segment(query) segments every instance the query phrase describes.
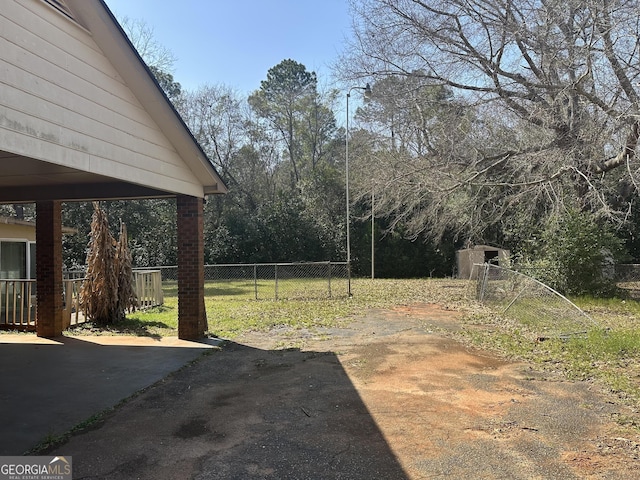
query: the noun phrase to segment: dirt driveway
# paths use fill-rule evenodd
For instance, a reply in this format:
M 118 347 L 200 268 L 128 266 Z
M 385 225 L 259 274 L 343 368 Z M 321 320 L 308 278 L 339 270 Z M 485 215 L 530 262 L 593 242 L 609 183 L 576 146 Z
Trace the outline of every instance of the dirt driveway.
M 385 311 L 372 311 L 345 328 L 310 332 L 281 329 L 264 334 L 253 333 L 224 346 L 222 350 L 208 355 L 127 402 L 93 430 L 78 435 L 51 453 L 73 456 L 74 478 L 95 479 L 451 479 L 640 479 L 640 448 L 638 435 L 620 431 L 612 418 L 623 412 L 586 383 L 567 382 L 533 371 L 527 365 L 507 362 L 485 352 L 470 350 L 440 332 L 458 328 L 456 314 L 430 304 Z

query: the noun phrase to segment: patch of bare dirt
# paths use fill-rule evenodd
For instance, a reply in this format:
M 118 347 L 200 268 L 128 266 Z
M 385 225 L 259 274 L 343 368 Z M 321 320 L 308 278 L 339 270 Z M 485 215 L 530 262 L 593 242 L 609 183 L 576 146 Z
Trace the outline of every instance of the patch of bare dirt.
M 75 437 L 55 453 L 73 456 L 77 478 L 312 479 L 452 479 L 638 479 L 640 450 L 638 432 L 625 432 L 612 420 L 621 410 L 588 383 L 568 382 L 535 371 L 525 364 L 505 361 L 487 352 L 473 350 L 435 331 L 459 329 L 459 314 L 433 304 L 367 312 L 347 328 L 316 331 L 253 333 L 225 346 L 220 352 L 208 356 L 124 405 L 101 428 Z M 289 343 L 297 348 L 272 349 Z

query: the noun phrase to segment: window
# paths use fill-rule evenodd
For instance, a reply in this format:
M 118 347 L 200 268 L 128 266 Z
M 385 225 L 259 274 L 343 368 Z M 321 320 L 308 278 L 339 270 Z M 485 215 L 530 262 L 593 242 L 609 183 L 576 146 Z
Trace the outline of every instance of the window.
M 27 242 L 21 241 L 0 241 L 0 279 L 27 279 Z
M 497 264 L 499 263 L 499 254 L 498 250 L 488 250 L 484 252 L 484 263 L 488 263 Z
M 28 278 L 31 279 L 36 279 L 36 242 L 29 242 L 29 254 L 28 261 L 29 259 L 28 269 L 30 274 Z

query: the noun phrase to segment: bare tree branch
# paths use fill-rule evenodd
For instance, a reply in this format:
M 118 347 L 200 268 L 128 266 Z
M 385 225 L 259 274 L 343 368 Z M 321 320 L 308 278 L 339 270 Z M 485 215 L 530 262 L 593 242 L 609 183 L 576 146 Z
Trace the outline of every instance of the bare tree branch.
M 400 90 L 412 101 L 399 102 L 392 114 L 390 105 L 367 120 L 367 126 L 393 123 L 391 139 L 380 133 L 372 149 L 380 161 L 376 169 L 381 209 L 399 221 L 413 224 L 414 231 L 440 233 L 449 227 L 469 235 L 481 235 L 505 215 L 527 212 L 535 222 L 547 213 L 561 211 L 564 203 L 609 216 L 627 217 L 633 197 L 614 194 L 619 173 L 631 177 L 630 185 L 640 184 L 637 154 L 640 140 L 640 98 L 637 81 L 640 74 L 640 1 L 627 0 L 350 0 L 356 41 L 336 69 L 344 79 L 369 77 L 376 86 L 392 78 L 397 86 L 410 83 L 418 88 Z M 451 107 L 434 106 L 425 92 L 439 88 L 448 90 Z M 372 180 L 362 182 L 363 191 L 371 191 Z M 462 108 L 454 114 L 455 104 Z

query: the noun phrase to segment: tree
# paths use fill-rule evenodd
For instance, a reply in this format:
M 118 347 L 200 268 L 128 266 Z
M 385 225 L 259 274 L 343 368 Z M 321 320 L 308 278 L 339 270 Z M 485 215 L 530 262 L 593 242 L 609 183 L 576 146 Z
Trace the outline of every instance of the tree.
M 640 133 L 639 60 L 640 7 L 637 1 L 615 0 L 532 0 L 351 0 L 356 38 L 339 67 L 342 77 L 351 79 L 365 76 L 410 78 L 418 84 L 445 87 L 473 113 L 473 123 L 462 137 L 456 128 L 449 129 L 449 149 L 395 155 L 396 171 L 389 173 L 387 185 L 404 193 L 396 198 L 396 217 L 408 218 L 422 212 L 423 217 L 410 228 L 414 235 L 420 228 L 441 232 L 449 220 L 466 238 L 480 239 L 503 219 L 518 213 L 537 223 L 574 207 L 613 219 L 623 220 L 631 207 L 638 182 L 640 164 L 636 157 Z M 396 187 L 410 176 L 414 179 L 409 186 Z
M 405 77 L 389 77 L 373 83 L 371 99 L 356 111 L 355 126 L 351 132 L 350 147 L 355 201 L 369 203 L 372 193 L 376 196 L 375 214 L 384 219 L 389 231 L 398 229 L 414 241 L 427 230 L 437 242 L 449 230 L 469 231 L 472 227 L 467 222 L 466 202 L 456 201 L 455 195 L 469 194 L 469 187 L 445 191 L 452 179 L 451 175 L 460 165 L 447 162 L 453 157 L 462 158 L 468 150 L 473 148 L 474 136 L 471 127 L 475 118 L 473 109 L 466 106 L 464 102 L 454 99 L 449 88 L 424 82 L 419 74 Z M 372 209 L 365 210 L 370 214 Z
M 251 129 L 249 115 L 246 108 L 246 104 L 232 88 L 222 85 L 204 85 L 194 92 L 189 92 L 184 95 L 179 108 L 181 115 L 208 156 L 214 163 L 226 184 L 230 186 L 234 195 L 241 195 L 251 208 L 256 208 L 258 200 L 255 195 L 261 190 L 253 183 L 259 179 L 264 180 L 264 174 L 269 168 L 248 144 L 251 143 Z
M 301 130 L 301 134 L 302 154 L 306 164 L 310 169 L 313 174 L 322 163 L 331 163 L 332 159 L 332 147 L 336 144 L 333 141 L 337 132 L 337 128 L 335 116 L 331 107 L 337 100 L 338 90 L 333 90 L 326 93 L 322 94 L 316 90 L 315 95 L 309 97 L 306 103 L 306 109 L 300 126 Z
M 205 206 L 205 261 L 213 263 L 220 262 L 249 261 L 240 254 L 252 249 L 242 247 L 248 242 L 258 242 L 257 237 L 237 239 L 234 235 L 251 227 L 245 223 L 251 222 L 259 208 L 273 199 L 275 194 L 274 166 L 278 163 L 275 142 L 261 126 L 256 122 L 243 99 L 232 88 L 222 85 L 206 85 L 195 91 L 184 94 L 179 106 L 179 111 L 196 138 L 214 164 L 229 188 L 228 195 L 210 197 Z
M 153 28 L 148 25 L 145 21 L 138 19 L 132 19 L 128 17 L 124 17 L 118 20 L 131 42 L 152 73 L 167 96 L 172 102 L 176 103 L 180 97 L 182 90 L 181 84 L 175 81 L 173 75 L 173 68 L 176 61 L 176 58 L 172 51 L 167 48 L 156 40 Z
M 62 224 L 66 226 L 72 225 L 77 232 L 73 235 L 63 235 L 62 241 L 63 257 L 65 269 L 73 270 L 81 269 L 86 265 L 87 255 L 87 238 L 89 238 L 91 230 L 92 216 L 95 211 L 95 209 L 91 202 L 64 202 L 62 209 Z
M 207 154 L 214 162 L 230 191 L 226 196 L 210 198 L 205 207 L 205 258 L 207 262 L 228 262 L 306 260 L 338 259 L 344 230 L 335 222 L 336 212 L 344 212 L 344 181 L 340 174 L 343 146 L 339 138 L 331 103 L 335 98 L 335 92 L 319 94 L 315 74 L 293 60 L 285 60 L 269 71 L 259 90 L 250 96 L 248 101 L 241 99 L 234 90 L 223 85 L 208 85 L 182 95 L 178 109 Z
M 35 204 L 4 204 L 0 206 L 0 215 L 10 217 L 12 217 L 23 220 L 31 221 L 35 220 Z
M 530 268 L 533 276 L 565 294 L 580 295 L 608 295 L 615 291 L 616 287 L 610 267 L 617 261 L 624 259 L 622 241 L 607 228 L 595 222 L 593 217 L 583 212 L 569 211 L 560 220 L 552 219 L 540 234 L 543 241 L 534 246 L 534 251 L 525 251 L 519 262 L 524 269 Z
M 287 59 L 270 69 L 267 74 L 267 79 L 262 81 L 260 89 L 252 94 L 248 100 L 250 105 L 259 117 L 266 120 L 271 128 L 276 132 L 285 145 L 288 160 L 292 169 L 294 184 L 301 179 L 300 164 L 302 155 L 301 128 L 304 124 L 304 120 L 309 111 L 309 107 L 315 104 L 317 93 L 317 78 L 315 72 L 308 72 L 305 66 L 293 60 Z
M 154 66 L 149 66 L 150 69 L 157 81 L 160 86 L 170 100 L 175 104 L 177 104 L 180 98 L 182 93 L 182 89 L 181 84 L 175 81 L 172 74 L 161 70 Z
M 163 45 L 156 39 L 154 31 L 144 20 L 138 19 L 132 19 L 126 16 L 119 19 L 119 22 L 131 42 L 147 65 L 154 67 L 160 71 L 167 72 L 172 72 L 176 61 L 176 57 L 172 51 Z

